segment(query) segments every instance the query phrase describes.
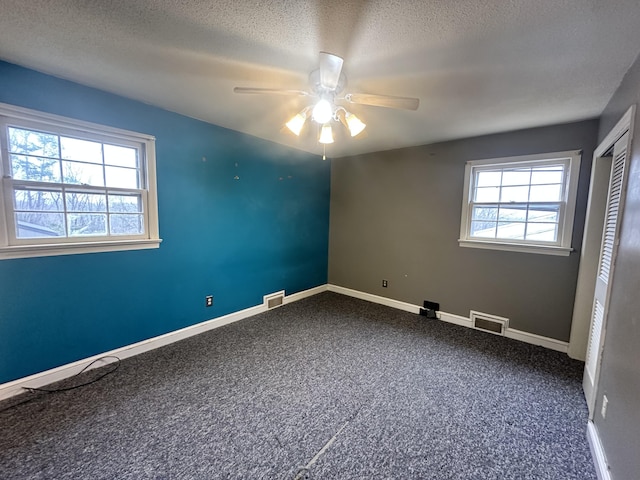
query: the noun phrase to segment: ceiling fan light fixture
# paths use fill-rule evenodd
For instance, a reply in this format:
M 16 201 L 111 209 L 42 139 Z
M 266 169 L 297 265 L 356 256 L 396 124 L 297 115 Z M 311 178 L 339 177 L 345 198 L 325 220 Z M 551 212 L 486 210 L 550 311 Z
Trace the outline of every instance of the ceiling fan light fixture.
M 302 129 L 306 121 L 307 117 L 307 110 L 306 108 L 297 114 L 290 120 L 285 124 L 288 129 L 297 136 L 299 136 Z
M 322 127 L 319 139 L 319 143 L 326 144 L 330 144 L 334 142 L 332 129 L 330 125 L 325 123 Z
M 347 125 L 351 136 L 354 137 L 356 136 L 364 130 L 366 126 L 355 114 L 347 113 L 346 118 Z
M 299 90 L 272 88 L 234 87 L 233 92 L 241 94 L 263 94 L 293 96 L 304 96 L 316 99 L 311 103 L 307 103 L 307 107 L 284 124 L 295 136 L 300 136 L 302 130 L 308 119 L 318 124 L 320 129 L 318 140 L 325 150 L 327 144 L 334 143 L 334 137 L 331 125 L 331 121 L 340 122 L 349 133 L 351 137 L 356 137 L 366 128 L 366 124 L 355 115 L 349 112 L 340 104 L 344 101 L 353 104 L 408 110 L 417 110 L 421 101 L 417 98 L 361 93 L 347 93 L 343 95 L 343 90 L 347 83 L 347 78 L 343 70 L 344 59 L 330 52 L 320 52 L 319 68 L 311 72 L 309 76 L 310 90 Z M 341 139 L 344 134 L 340 133 Z
M 331 103 L 326 99 L 322 97 L 316 104 L 313 108 L 312 113 L 312 117 L 314 121 L 320 124 L 325 124 L 331 120 L 333 116 L 333 107 Z

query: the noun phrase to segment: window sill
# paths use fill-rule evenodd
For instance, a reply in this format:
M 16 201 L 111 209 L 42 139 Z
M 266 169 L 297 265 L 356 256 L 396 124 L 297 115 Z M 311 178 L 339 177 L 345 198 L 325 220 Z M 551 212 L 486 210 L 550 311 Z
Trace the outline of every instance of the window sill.
M 96 253 L 118 251 L 149 249 L 158 248 L 162 240 L 160 239 L 144 239 L 142 240 L 128 240 L 104 241 L 85 243 L 71 243 L 49 244 L 27 245 L 0 247 L 0 260 L 63 255 L 73 254 Z
M 573 249 L 569 247 L 534 245 L 519 244 L 511 243 L 493 242 L 474 240 L 465 240 L 459 239 L 458 242 L 461 247 L 465 247 L 496 250 L 509 251 L 524 253 L 529 253 L 560 256 L 569 256 Z

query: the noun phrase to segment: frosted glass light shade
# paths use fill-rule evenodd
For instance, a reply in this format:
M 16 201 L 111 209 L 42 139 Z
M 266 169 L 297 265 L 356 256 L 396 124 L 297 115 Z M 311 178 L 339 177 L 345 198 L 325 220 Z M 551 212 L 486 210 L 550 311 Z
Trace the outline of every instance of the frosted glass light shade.
M 346 120 L 350 133 L 352 137 L 356 136 L 364 130 L 366 126 L 356 115 L 350 113 L 346 115 Z
M 322 127 L 319 140 L 318 139 L 319 143 L 325 144 L 329 144 L 334 142 L 331 126 L 327 124 L 326 124 L 322 126 Z
M 320 124 L 324 124 L 330 121 L 333 115 L 333 108 L 330 102 L 325 99 L 320 99 L 314 107 L 312 113 L 312 117 L 314 121 Z
M 302 112 L 295 115 L 290 121 L 286 123 L 287 128 L 298 137 L 303 127 L 306 120 L 306 114 Z

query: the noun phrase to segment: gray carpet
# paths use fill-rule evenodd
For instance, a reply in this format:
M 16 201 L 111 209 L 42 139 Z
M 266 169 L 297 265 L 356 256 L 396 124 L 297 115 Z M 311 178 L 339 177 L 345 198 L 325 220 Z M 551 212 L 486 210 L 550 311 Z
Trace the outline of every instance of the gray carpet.
M 27 394 L 0 403 L 0 479 L 290 479 L 596 479 L 585 435 L 587 411 L 581 388 L 582 364 L 560 353 L 332 293 L 324 293 L 123 361 L 118 371 L 84 388 L 56 394 Z M 98 374 L 100 369 L 85 373 L 87 379 Z

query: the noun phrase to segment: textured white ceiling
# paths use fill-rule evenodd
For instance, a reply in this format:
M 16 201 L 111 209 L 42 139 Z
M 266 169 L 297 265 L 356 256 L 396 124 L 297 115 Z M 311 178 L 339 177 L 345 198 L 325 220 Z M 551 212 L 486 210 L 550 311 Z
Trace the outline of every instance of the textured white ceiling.
M 416 112 L 365 106 L 349 107 L 368 125 L 363 135 L 353 139 L 341 134 L 326 153 L 334 157 L 590 118 L 599 115 L 640 51 L 640 2 L 636 0 L 306 0 L 112 0 L 103 2 L 80 0 L 0 0 L 0 58 L 12 62 L 142 101 L 209 122 L 314 153 L 322 152 L 310 127 L 298 138 L 281 128 L 286 120 L 306 105 L 305 98 L 233 94 L 233 86 L 306 89 L 309 72 L 317 67 L 319 50 L 328 51 L 344 57 L 348 82 L 346 91 L 418 97 L 422 103 Z

